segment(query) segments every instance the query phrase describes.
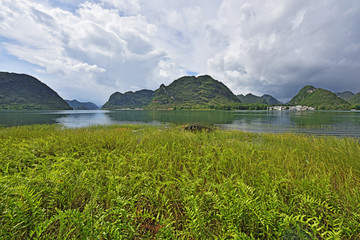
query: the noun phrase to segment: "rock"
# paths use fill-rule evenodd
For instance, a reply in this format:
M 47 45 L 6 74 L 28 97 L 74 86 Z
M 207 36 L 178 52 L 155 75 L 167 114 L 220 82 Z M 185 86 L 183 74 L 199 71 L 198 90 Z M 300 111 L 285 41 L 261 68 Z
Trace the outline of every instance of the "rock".
M 184 130 L 195 132 L 196 131 L 211 131 L 212 129 L 208 127 L 198 124 L 192 124 L 190 125 L 186 126 L 185 125 Z

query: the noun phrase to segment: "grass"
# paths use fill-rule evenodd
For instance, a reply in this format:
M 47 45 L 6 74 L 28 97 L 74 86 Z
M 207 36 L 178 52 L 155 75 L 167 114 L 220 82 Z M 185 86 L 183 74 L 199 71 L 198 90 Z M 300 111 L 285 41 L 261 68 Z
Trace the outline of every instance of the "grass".
M 0 128 L 0 239 L 223 239 L 360 239 L 360 145 L 358 140 L 350 138 L 320 137 L 290 134 L 255 134 L 237 131 L 188 132 L 179 127 L 159 128 L 144 126 L 114 126 L 73 129 L 62 129 L 58 126 L 41 125 L 7 128 Z

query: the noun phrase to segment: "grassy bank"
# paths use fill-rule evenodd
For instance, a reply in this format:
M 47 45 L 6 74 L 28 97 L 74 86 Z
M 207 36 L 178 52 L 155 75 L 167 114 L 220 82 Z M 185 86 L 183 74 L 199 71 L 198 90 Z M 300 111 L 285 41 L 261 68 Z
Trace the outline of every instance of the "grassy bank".
M 189 132 L 176 127 L 170 129 L 141 126 L 115 126 L 78 129 L 62 129 L 57 126 L 28 126 L 0 129 L 0 239 L 141 239 L 145 238 L 168 239 L 210 239 L 214 238 L 263 239 L 360 239 L 360 145 L 357 140 L 348 138 L 318 137 L 289 134 L 253 134 L 235 131 Z

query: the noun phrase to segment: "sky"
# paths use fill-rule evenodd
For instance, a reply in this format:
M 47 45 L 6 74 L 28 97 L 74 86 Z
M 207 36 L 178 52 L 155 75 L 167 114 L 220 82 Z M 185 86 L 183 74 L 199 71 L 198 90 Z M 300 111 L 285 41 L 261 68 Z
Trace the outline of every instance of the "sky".
M 355 93 L 360 92 L 360 0 L 354 0 L 207 0 L 86 0 L 0 0 L 0 71 L 24 73 L 34 76 L 56 91 L 63 99 L 76 99 L 80 101 L 91 101 L 99 105 L 104 104 L 114 92 L 135 91 L 143 89 L 157 89 L 162 83 L 166 85 L 185 75 L 209 75 L 225 84 L 236 94 L 252 93 L 256 95 L 270 94 L 282 101 L 288 101 L 304 86 L 309 84 L 336 92 L 349 90 Z

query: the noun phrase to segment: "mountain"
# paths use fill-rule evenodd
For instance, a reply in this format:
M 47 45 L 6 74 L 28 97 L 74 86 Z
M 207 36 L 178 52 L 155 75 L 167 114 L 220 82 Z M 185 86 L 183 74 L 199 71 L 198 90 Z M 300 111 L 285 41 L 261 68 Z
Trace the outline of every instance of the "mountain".
M 245 96 L 241 94 L 236 96 L 241 100 L 242 103 L 249 104 L 263 104 L 274 105 L 283 104 L 280 102 L 275 98 L 270 95 L 268 95 L 266 94 L 261 97 L 259 97 L 250 93 Z
M 283 103 L 277 100 L 277 99 L 270 95 L 265 94 L 261 97 L 263 99 L 268 103 L 266 104 L 273 105 L 283 104 Z
M 336 95 L 342 99 L 346 101 L 349 101 L 354 95 L 355 94 L 350 91 L 345 91 L 343 92 L 337 92 Z
M 188 76 L 182 77 L 172 82 L 170 85 L 166 86 L 163 84 L 156 90 L 150 106 L 153 109 L 164 109 L 177 107 L 184 108 L 200 108 L 204 107 L 207 108 L 212 105 L 227 104 L 238 103 L 242 102 L 220 81 L 214 80 L 211 76 L 205 75 L 200 77 Z
M 355 105 L 359 105 L 360 103 L 360 92 L 356 94 L 354 94 L 352 98 L 348 100 L 349 103 Z
M 24 109 L 29 110 L 71 110 L 72 108 L 54 91 L 46 85 L 35 78 L 31 76 L 24 74 L 9 73 L 5 72 L 0 72 L 0 109 L 7 109 L 20 110 Z
M 289 104 L 290 105 L 300 105 L 313 107 L 322 110 L 349 109 L 350 106 L 348 102 L 340 98 L 334 93 L 330 91 L 323 89 L 314 87 L 309 85 L 301 89 L 297 95 L 293 97 Z
M 76 100 L 65 100 L 69 105 L 71 107 L 75 110 L 98 110 L 99 108 L 94 103 L 90 102 L 80 102 Z
M 245 96 L 242 94 L 236 96 L 241 100 L 242 103 L 249 104 L 266 104 L 266 100 L 260 97 L 254 95 L 250 93 Z
M 111 95 L 108 101 L 103 105 L 102 109 L 111 110 L 121 109 L 132 108 L 143 108 L 150 104 L 152 99 L 154 95 L 154 91 L 150 90 L 142 90 L 134 92 L 130 91 L 125 93 L 121 93 L 117 92 Z

